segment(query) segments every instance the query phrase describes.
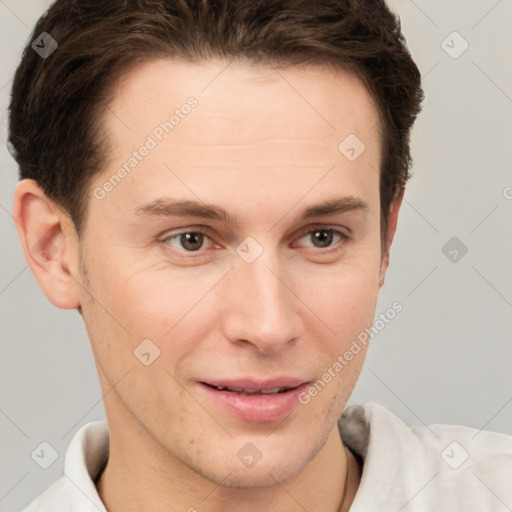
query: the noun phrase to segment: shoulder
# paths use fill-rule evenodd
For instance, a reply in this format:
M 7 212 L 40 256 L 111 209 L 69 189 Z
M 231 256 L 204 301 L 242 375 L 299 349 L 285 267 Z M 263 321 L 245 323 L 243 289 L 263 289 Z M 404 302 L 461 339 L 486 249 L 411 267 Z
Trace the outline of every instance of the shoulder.
M 340 434 L 347 446 L 360 455 L 364 462 L 363 475 L 354 510 L 361 510 L 365 507 L 392 506 L 405 507 L 409 510 L 465 510 L 508 510 L 512 503 L 512 437 L 501 433 L 490 432 L 459 425 L 434 425 L 412 428 L 387 409 L 377 404 L 370 403 L 347 408 L 338 422 Z

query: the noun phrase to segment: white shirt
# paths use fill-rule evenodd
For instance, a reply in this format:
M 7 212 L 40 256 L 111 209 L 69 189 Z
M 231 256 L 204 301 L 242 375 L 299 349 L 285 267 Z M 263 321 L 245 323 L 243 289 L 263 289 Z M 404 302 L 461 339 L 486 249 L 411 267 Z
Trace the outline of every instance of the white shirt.
M 512 512 L 512 437 L 503 434 L 477 430 L 469 427 L 446 425 L 412 428 L 384 407 L 373 403 L 347 407 L 338 423 L 339 431 L 346 445 L 364 461 L 362 479 L 350 511 L 355 512 L 478 512 Z M 109 436 L 106 420 L 86 424 L 73 437 L 65 457 L 64 475 L 33 501 L 21 512 L 107 512 L 93 482 L 108 460 Z

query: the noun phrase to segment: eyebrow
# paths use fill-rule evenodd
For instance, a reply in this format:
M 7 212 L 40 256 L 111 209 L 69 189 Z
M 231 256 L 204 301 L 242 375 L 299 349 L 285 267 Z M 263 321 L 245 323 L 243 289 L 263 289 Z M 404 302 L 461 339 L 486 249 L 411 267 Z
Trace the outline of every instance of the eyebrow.
M 154 201 L 140 206 L 135 209 L 136 216 L 159 216 L 198 217 L 208 219 L 217 220 L 223 223 L 235 226 L 239 225 L 238 224 L 237 216 L 231 214 L 223 208 L 215 205 L 188 200 L 159 199 Z M 342 213 L 354 210 L 360 210 L 365 211 L 370 210 L 366 202 L 352 196 L 346 196 L 344 197 L 332 199 L 306 208 L 295 220 L 297 222 L 307 220 L 314 217 L 318 217 Z
M 135 210 L 136 215 L 143 216 L 175 216 L 184 217 L 188 216 L 205 218 L 209 219 L 218 220 L 224 223 L 229 224 L 237 225 L 237 219 L 221 207 L 189 200 L 158 199 L 150 203 L 139 206 Z
M 347 211 L 357 210 L 368 211 L 370 207 L 363 200 L 350 196 L 334 199 L 309 207 L 301 214 L 300 214 L 296 220 L 300 221 L 307 220 L 314 217 L 325 216 L 338 213 L 343 213 Z

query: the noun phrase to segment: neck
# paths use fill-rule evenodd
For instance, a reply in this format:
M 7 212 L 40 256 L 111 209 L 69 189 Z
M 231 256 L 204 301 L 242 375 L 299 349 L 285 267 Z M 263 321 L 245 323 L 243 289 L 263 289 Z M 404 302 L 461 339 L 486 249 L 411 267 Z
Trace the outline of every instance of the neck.
M 134 436 L 132 431 L 128 432 L 127 425 L 112 425 L 109 420 L 110 436 L 110 451 L 107 466 L 96 482 L 98 493 L 109 512 L 133 512 L 146 509 L 149 502 L 153 512 L 232 512 L 245 512 L 270 509 L 282 512 L 297 512 L 305 510 L 320 510 L 328 512 L 347 512 L 356 494 L 360 479 L 360 470 L 354 457 L 343 445 L 336 426 L 331 432 L 325 445 L 298 476 L 286 482 L 263 488 L 229 488 L 215 483 L 202 477 L 167 452 L 162 454 L 162 447 L 150 439 L 149 434 L 140 428 Z

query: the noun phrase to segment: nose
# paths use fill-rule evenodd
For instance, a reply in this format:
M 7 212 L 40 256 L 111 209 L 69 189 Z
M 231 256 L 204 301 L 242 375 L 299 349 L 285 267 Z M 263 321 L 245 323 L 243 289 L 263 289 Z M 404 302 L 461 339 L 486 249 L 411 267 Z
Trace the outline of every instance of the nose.
M 300 311 L 302 303 L 294 293 L 293 277 L 283 266 L 278 264 L 276 258 L 264 254 L 253 262 L 237 261 L 227 277 L 224 290 L 223 326 L 224 334 L 229 341 L 240 345 L 250 346 L 262 353 L 276 352 L 295 341 L 301 334 L 303 328 Z

